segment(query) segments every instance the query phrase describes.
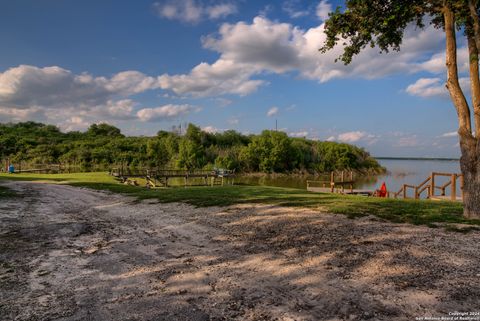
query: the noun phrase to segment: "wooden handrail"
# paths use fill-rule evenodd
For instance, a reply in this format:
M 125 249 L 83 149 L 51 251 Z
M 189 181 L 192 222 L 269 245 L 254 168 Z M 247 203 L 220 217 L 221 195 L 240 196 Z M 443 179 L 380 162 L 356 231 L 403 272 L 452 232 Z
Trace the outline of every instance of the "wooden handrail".
M 426 189 L 430 190 L 430 186 L 428 185 L 426 186 L 425 186 L 421 189 L 419 189 L 417 193 L 419 197 Z
M 449 181 L 443 185 L 439 188 L 444 189 L 453 183 L 452 182 L 452 181 Z
M 422 187 L 424 188 L 419 189 L 418 193 L 420 194 L 425 191 L 425 190 L 430 188 L 431 187 L 427 185 L 427 186 Z
M 393 193 L 395 199 L 396 197 L 397 199 L 398 195 L 400 195 L 403 191 L 404 187 L 402 186 L 398 192 Z
M 307 184 L 310 183 L 319 183 L 323 184 L 326 183 L 330 183 L 330 181 L 319 181 L 311 180 L 307 180 Z
M 339 182 L 332 182 L 336 185 L 348 185 L 356 183 L 353 181 L 341 181 Z
M 424 185 L 428 183 L 429 181 L 430 183 L 431 177 L 432 176 L 430 176 L 417 186 L 417 188 L 421 189 L 423 186 Z
M 444 176 L 451 177 L 452 175 L 452 173 L 435 172 L 432 172 L 432 175 L 439 176 Z M 460 173 L 459 175 L 461 175 Z

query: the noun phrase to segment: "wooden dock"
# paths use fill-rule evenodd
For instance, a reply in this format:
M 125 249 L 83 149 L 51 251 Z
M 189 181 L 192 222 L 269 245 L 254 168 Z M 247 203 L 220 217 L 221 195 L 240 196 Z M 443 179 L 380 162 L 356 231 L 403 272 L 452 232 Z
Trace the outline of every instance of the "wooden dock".
M 338 191 L 339 192 L 335 191 L 333 193 L 337 192 L 337 193 L 349 195 L 357 195 L 372 196 L 374 192 L 370 190 L 352 189 L 350 190 L 346 189 L 348 190 Z M 307 186 L 307 190 L 311 192 L 322 193 L 332 193 L 331 189 L 322 187 Z M 314 183 L 316 181 L 309 181 L 307 182 L 312 182 Z
M 197 178 L 203 179 L 203 186 L 212 185 L 210 186 L 219 185 L 233 185 L 235 175 L 234 171 L 224 170 L 214 170 L 210 171 L 202 170 L 187 170 L 165 169 L 136 169 L 136 170 L 121 168 L 113 168 L 110 172 L 111 175 L 120 179 L 123 183 L 137 185 L 134 179 L 137 178 L 142 178 L 146 180 L 147 187 L 153 187 L 160 186 L 169 187 L 169 180 L 176 178 L 184 178 L 184 186 L 188 186 L 189 179 Z
M 337 176 L 335 172 L 331 172 L 329 181 L 319 181 L 307 180 L 307 190 L 312 192 L 323 193 L 336 193 L 352 195 L 362 195 L 369 196 L 373 195 L 374 191 L 357 189 L 353 188 L 355 182 L 353 178 L 353 171 L 348 172 L 342 171 L 339 174 L 339 180 L 336 180 Z
M 432 172 L 431 175 L 418 185 L 403 184 L 401 188 L 396 192 L 387 192 L 387 198 L 419 199 L 426 199 L 442 201 L 452 201 L 463 202 L 463 175 L 458 173 L 450 173 Z M 337 176 L 333 171 L 330 176 L 330 181 L 307 181 L 307 190 L 312 192 L 323 193 L 336 193 L 354 195 L 358 195 L 373 196 L 377 195 L 375 191 L 354 189 L 353 187 L 355 183 L 353 179 L 353 172 L 350 172 L 347 179 L 344 171 L 340 172 L 340 179 L 336 180 Z M 437 185 L 439 176 L 450 178 L 447 182 L 441 185 Z M 457 187 L 459 183 L 461 195 L 457 195 Z M 447 191 L 450 191 L 450 195 L 447 195 Z

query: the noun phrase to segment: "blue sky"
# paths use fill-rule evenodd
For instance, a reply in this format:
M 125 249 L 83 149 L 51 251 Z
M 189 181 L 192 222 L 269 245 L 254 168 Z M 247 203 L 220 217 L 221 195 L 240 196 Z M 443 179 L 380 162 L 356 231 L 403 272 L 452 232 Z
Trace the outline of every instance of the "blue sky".
M 83 130 L 93 122 L 107 122 L 121 128 L 124 133 L 131 135 L 153 135 L 160 129 L 169 129 L 174 125 L 192 122 L 209 131 L 232 129 L 245 133 L 258 133 L 264 129 L 272 129 L 278 120 L 278 128 L 293 136 L 352 143 L 364 147 L 376 156 L 421 156 L 454 157 L 459 155 L 456 113 L 445 89 L 444 38 L 442 33 L 430 27 L 422 31 L 409 26 L 400 53 L 379 54 L 377 49 L 368 49 L 346 67 L 333 60 L 342 51 L 339 47 L 326 54 L 320 54 L 317 49 L 323 44 L 323 23 L 329 11 L 343 2 L 290 0 L 267 1 L 233 0 L 137 0 L 133 1 L 95 0 L 42 0 L 1 0 L 0 37 L 2 44 L 0 55 L 0 122 L 32 120 L 55 124 L 64 130 Z M 466 51 L 464 43 L 459 41 L 460 76 L 466 76 Z

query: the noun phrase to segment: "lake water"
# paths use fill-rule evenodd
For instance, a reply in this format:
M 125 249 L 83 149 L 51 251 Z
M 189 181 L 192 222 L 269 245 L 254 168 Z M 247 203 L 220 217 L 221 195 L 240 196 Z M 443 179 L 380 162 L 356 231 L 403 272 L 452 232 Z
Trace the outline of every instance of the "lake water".
M 455 173 L 460 173 L 459 161 L 441 160 L 428 160 L 380 159 L 380 164 L 387 169 L 387 173 L 383 175 L 363 177 L 358 177 L 354 180 L 358 182 L 355 186 L 356 189 L 374 190 L 379 188 L 384 181 L 389 191 L 397 191 L 401 188 L 403 184 L 417 185 L 423 182 L 432 172 Z M 291 176 L 277 177 L 266 176 L 264 177 L 237 177 L 235 181 L 242 184 L 273 186 L 306 189 L 307 184 L 306 180 L 319 180 L 320 178 L 308 177 L 289 177 Z M 440 186 L 447 182 L 450 178 L 438 177 L 435 185 Z M 329 180 L 329 176 L 321 179 L 320 180 Z M 446 194 L 449 195 L 449 191 L 449 187 Z M 457 196 L 459 192 L 457 188 Z

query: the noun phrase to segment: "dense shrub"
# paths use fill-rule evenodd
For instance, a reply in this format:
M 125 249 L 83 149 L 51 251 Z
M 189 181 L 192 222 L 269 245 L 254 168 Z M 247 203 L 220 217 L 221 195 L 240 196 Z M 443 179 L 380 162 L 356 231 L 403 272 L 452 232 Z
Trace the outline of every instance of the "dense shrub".
M 344 169 L 367 170 L 377 170 L 381 167 L 364 149 L 348 144 L 314 141 L 303 138 L 291 138 L 282 132 L 265 130 L 259 135 L 251 135 L 247 136 L 232 130 L 214 134 L 205 132 L 191 123 L 183 136 L 172 132 L 160 131 L 153 137 L 125 137 L 118 128 L 107 124 L 93 124 L 85 133 L 77 132 L 62 133 L 57 127 L 33 122 L 26 122 L 14 124 L 0 124 L 0 158 L 4 160 L 8 159 L 13 163 L 21 162 L 31 164 L 60 163 L 77 166 L 85 170 L 110 167 L 114 165 L 137 167 L 179 168 L 194 169 L 219 167 L 244 172 L 286 173 L 295 171 L 312 172 L 325 172 Z

